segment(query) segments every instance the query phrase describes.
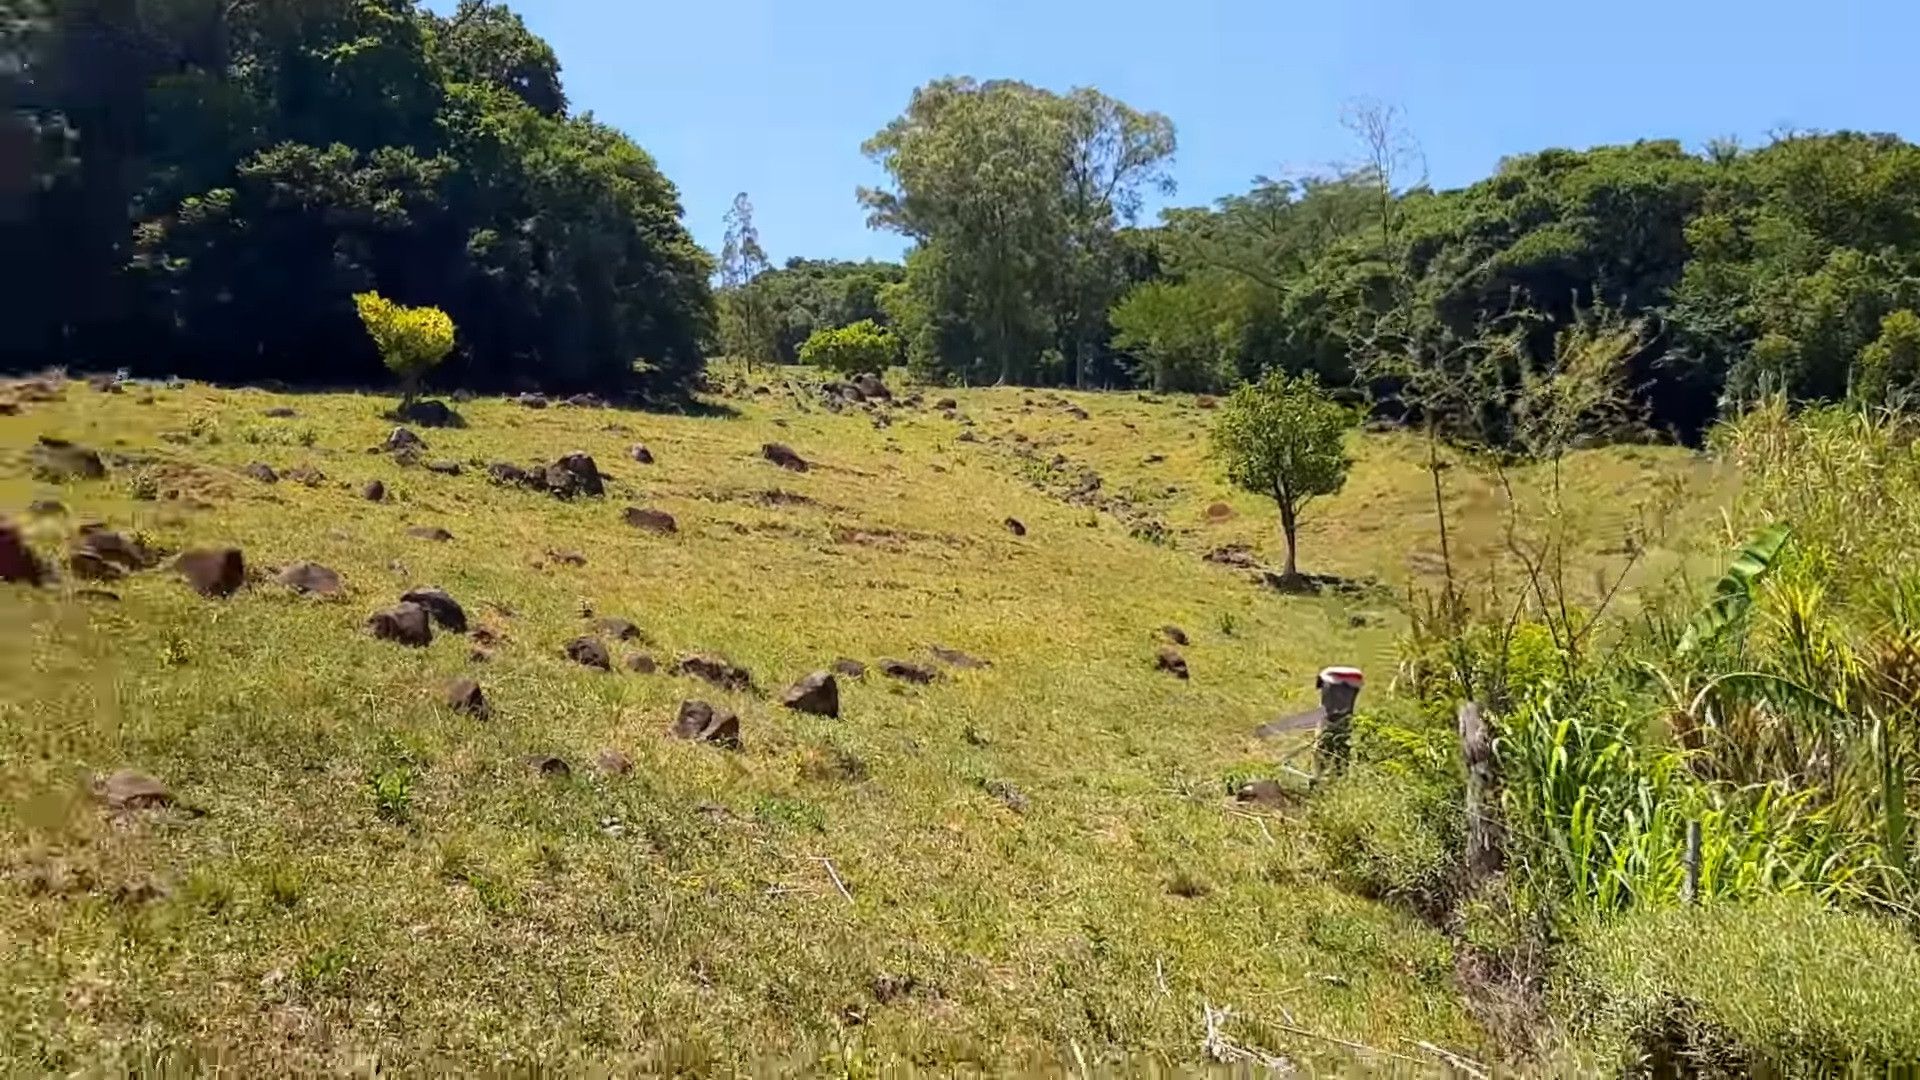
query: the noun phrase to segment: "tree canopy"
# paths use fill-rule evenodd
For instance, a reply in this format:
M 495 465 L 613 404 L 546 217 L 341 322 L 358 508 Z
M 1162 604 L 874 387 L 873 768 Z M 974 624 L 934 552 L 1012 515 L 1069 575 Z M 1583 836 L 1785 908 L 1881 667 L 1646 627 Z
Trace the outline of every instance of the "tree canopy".
M 2 347 L 7 362 L 113 364 L 214 377 L 346 382 L 376 379 L 381 359 L 357 321 L 352 295 L 367 291 L 447 311 L 461 331 L 447 377 L 471 384 L 677 388 L 698 371 L 713 324 L 709 260 L 683 228 L 676 192 L 647 154 L 620 132 L 569 110 L 554 52 L 502 5 L 466 0 L 446 18 L 401 0 L 38 0 L 27 6 L 9 86 L 34 153 L 19 207 L 0 242 L 29 253 L 38 273 L 10 296 Z

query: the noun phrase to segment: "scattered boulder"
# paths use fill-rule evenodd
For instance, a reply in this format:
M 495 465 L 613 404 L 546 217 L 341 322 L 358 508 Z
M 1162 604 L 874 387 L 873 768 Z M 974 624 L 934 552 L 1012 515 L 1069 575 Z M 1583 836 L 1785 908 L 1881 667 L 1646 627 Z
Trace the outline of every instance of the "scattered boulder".
M 297 414 L 295 409 L 285 406 L 277 406 L 263 410 L 263 416 L 270 418 L 294 418 Z
M 953 667 L 963 669 L 980 669 L 990 667 L 992 663 L 972 656 L 962 651 L 935 644 L 930 646 L 930 652 L 939 661 Z
M 1068 415 L 1078 420 L 1084 421 L 1090 419 L 1090 414 L 1083 408 L 1076 405 L 1071 405 L 1065 410 Z
M 454 539 L 453 534 L 444 528 L 437 526 L 413 526 L 406 530 L 407 535 L 413 538 L 434 542 L 447 542 Z
M 1162 646 L 1158 651 L 1156 657 L 1156 668 L 1173 675 L 1177 678 L 1184 680 L 1189 679 L 1189 670 L 1186 662 L 1180 653 L 1171 646 Z
M 866 665 L 858 660 L 843 657 L 835 660 L 831 669 L 838 674 L 857 679 L 864 679 L 867 671 Z
M 271 466 L 261 462 L 254 462 L 245 466 L 242 470 L 244 474 L 260 482 L 270 484 L 278 482 L 279 476 Z
M 627 525 L 657 535 L 669 535 L 677 532 L 677 521 L 672 515 L 664 511 L 648 508 L 629 507 L 624 511 L 623 519 Z
M 52 516 L 65 513 L 66 506 L 57 499 L 43 498 L 34 500 L 27 508 L 30 513 L 41 516 Z
M 946 411 L 952 411 L 957 409 L 958 405 L 956 399 L 952 397 L 942 397 L 935 402 L 933 407 L 937 410 Z
M 385 500 L 387 492 L 383 482 L 376 479 L 367 483 L 362 490 L 362 497 L 368 501 L 381 502 Z
M 733 664 L 725 658 L 711 654 L 694 654 L 681 657 L 676 666 L 676 674 L 695 677 L 727 690 L 739 692 L 750 689 L 752 685 L 750 672 Z
M 1247 782 L 1241 785 L 1235 794 L 1236 800 L 1241 803 L 1276 808 L 1284 807 L 1292 801 L 1287 792 L 1278 782 L 1272 779 L 1259 779 Z
M 151 776 L 129 769 L 121 769 L 102 780 L 96 780 L 93 786 L 96 794 L 111 810 L 124 811 L 165 808 L 173 803 L 173 796 L 166 786 Z
M 431 643 L 431 620 L 425 608 L 417 604 L 403 602 L 391 608 L 376 612 L 368 618 L 366 625 L 370 633 L 379 640 L 391 641 L 411 647 L 424 647 Z
M 853 381 L 863 397 L 872 400 L 890 401 L 894 397 L 891 391 L 877 374 L 869 373 L 864 373 L 855 377 Z
M 634 444 L 629 451 L 629 455 L 635 463 L 650 465 L 655 463 L 655 458 L 644 444 Z
M 427 447 L 425 442 L 414 432 L 403 426 L 398 426 L 391 431 L 384 445 L 384 449 L 389 452 L 409 451 L 424 451 Z
M 545 553 L 548 560 L 554 563 L 578 567 L 584 567 L 588 560 L 584 554 L 576 551 L 549 549 Z
M 437 400 L 421 399 L 410 403 L 398 411 L 398 417 L 407 421 L 431 428 L 439 428 L 459 426 L 461 421 L 457 413 L 445 403 Z
M 1016 813 L 1025 815 L 1029 806 L 1029 799 L 1019 788 L 1010 782 L 1002 779 L 989 779 L 983 786 L 988 794 Z
M 930 683 L 937 678 L 937 673 L 928 667 L 896 659 L 884 658 L 877 663 L 880 671 L 887 676 L 903 681 L 922 685 Z
M 445 701 L 452 711 L 483 720 L 490 718 L 490 706 L 480 685 L 471 678 L 461 677 L 451 681 L 445 688 Z
M 513 399 L 518 404 L 529 409 L 544 409 L 548 407 L 548 402 L 544 395 L 537 393 L 524 393 Z
M 1231 567 L 1246 569 L 1256 568 L 1259 564 L 1250 547 L 1244 544 L 1232 544 L 1209 551 L 1203 558 L 1208 562 Z
M 1214 397 L 1206 395 L 1201 395 L 1195 399 L 1194 403 L 1197 408 L 1205 410 L 1210 410 L 1217 407 L 1218 401 Z
M 1166 457 L 1164 454 L 1155 453 L 1145 456 L 1142 460 L 1142 465 L 1153 465 L 1162 463 L 1166 461 Z
M 69 565 L 73 573 L 80 578 L 99 581 L 110 580 L 157 565 L 162 556 L 140 542 L 117 532 L 107 530 L 97 524 L 90 524 L 82 527 L 70 550 Z
M 545 486 L 555 497 L 570 498 L 576 495 L 599 496 L 604 494 L 603 478 L 593 458 L 588 454 L 576 451 L 563 456 L 545 467 Z
M 626 755 L 614 749 L 604 749 L 597 754 L 595 760 L 595 769 L 604 776 L 625 776 L 630 774 L 634 767 L 632 760 Z
M 589 636 L 582 636 L 569 641 L 564 647 L 565 655 L 574 662 L 581 665 L 605 671 L 611 671 L 611 658 L 605 645 L 597 639 Z
M 1207 519 L 1212 522 L 1220 522 L 1230 520 L 1235 516 L 1235 512 L 1230 505 L 1223 502 L 1214 502 L 1207 507 L 1206 514 Z
M 509 462 L 494 462 L 488 466 L 489 477 L 494 483 L 506 486 L 537 486 L 535 477 L 526 470 Z
M 224 598 L 230 596 L 245 583 L 245 565 L 242 552 L 236 547 L 189 550 L 176 559 L 175 567 L 195 591 L 206 598 Z
M 11 522 L 0 520 L 0 582 L 23 582 L 29 585 L 40 585 L 48 578 L 48 571 L 44 564 L 27 544 L 23 535 Z
M 467 616 L 462 606 L 444 590 L 437 588 L 416 588 L 402 595 L 401 602 L 415 604 L 425 609 L 433 621 L 449 632 L 456 633 L 465 633 L 468 628 Z
M 643 653 L 634 653 L 626 658 L 626 665 L 629 670 L 637 674 L 650 675 L 658 672 L 658 664 L 653 656 Z
M 338 572 L 319 564 L 310 562 L 300 562 L 284 568 L 276 577 L 278 583 L 301 594 L 328 597 L 339 595 L 343 590 L 343 582 Z
M 798 472 L 807 472 L 810 464 L 790 447 L 780 443 L 768 443 L 763 445 L 762 454 L 766 460 L 783 468 Z
M 706 702 L 689 700 L 681 703 L 676 720 L 671 732 L 676 738 L 708 742 L 730 749 L 738 750 L 741 746 L 738 716 L 729 710 L 713 706 Z
M 290 470 L 284 474 L 285 478 L 292 480 L 310 488 L 317 488 L 327 480 L 325 474 L 317 468 L 303 465 Z
M 1005 518 L 1004 524 L 1009 532 L 1018 537 L 1024 537 L 1027 533 L 1027 529 L 1023 522 L 1016 518 L 1012 517 Z
M 544 777 L 570 777 L 572 771 L 570 765 L 561 757 L 550 755 L 530 755 L 522 760 L 528 769 Z
M 628 641 L 643 638 L 641 630 L 631 621 L 617 617 L 604 617 L 596 620 L 594 624 L 596 631 L 617 641 Z
M 106 468 L 97 452 L 71 443 L 66 440 L 42 435 L 31 453 L 33 476 L 39 480 L 53 483 L 100 479 L 106 477 Z
M 571 407 L 580 408 L 600 408 L 605 407 L 605 402 L 597 396 L 591 393 L 577 393 L 565 399 L 564 404 Z
M 1170 624 L 1161 628 L 1161 633 L 1172 645 L 1185 646 L 1190 644 L 1189 636 L 1180 627 Z
M 792 685 L 782 696 L 782 705 L 795 711 L 835 718 L 839 717 L 839 696 L 837 682 L 833 674 L 826 671 L 815 671 Z
M 459 462 L 450 460 L 437 460 L 426 462 L 425 470 L 439 474 L 453 476 L 458 476 L 462 474 L 463 468 Z

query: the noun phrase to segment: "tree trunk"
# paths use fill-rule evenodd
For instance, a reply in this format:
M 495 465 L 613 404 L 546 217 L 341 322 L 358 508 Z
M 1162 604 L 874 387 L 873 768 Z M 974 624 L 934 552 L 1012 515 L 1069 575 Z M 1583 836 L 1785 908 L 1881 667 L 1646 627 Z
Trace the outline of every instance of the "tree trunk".
M 1275 497 L 1280 510 L 1283 534 L 1286 545 L 1286 557 L 1284 569 L 1284 577 L 1291 582 L 1299 577 L 1297 562 L 1297 512 L 1293 504 L 1276 490 Z

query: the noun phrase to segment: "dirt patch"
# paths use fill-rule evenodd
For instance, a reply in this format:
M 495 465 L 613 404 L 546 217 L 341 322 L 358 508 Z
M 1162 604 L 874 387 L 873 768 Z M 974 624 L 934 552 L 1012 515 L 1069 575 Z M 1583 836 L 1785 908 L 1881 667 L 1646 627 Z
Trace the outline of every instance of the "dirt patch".
M 844 545 L 853 545 L 900 553 L 908 551 L 913 545 L 931 543 L 952 547 L 962 547 L 967 543 L 963 538 L 943 533 L 929 533 L 910 530 L 898 530 L 884 527 L 864 526 L 836 526 L 832 532 L 834 543 Z

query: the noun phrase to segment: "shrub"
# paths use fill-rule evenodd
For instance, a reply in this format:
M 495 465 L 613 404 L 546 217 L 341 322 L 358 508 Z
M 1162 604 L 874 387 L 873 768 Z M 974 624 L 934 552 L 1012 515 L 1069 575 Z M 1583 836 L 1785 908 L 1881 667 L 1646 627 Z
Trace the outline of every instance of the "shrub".
M 1334 870 L 1346 886 L 1368 897 L 1401 899 L 1426 912 L 1443 908 L 1458 854 L 1459 817 L 1458 800 L 1441 786 L 1422 782 L 1419 776 L 1377 766 L 1363 766 L 1318 792 L 1311 805 L 1311 821 Z
M 1863 915 L 1836 912 L 1804 897 L 1774 897 L 1748 905 L 1721 904 L 1643 909 L 1576 935 L 1557 989 L 1569 1015 L 1582 1018 L 1579 1033 L 1620 1053 L 1653 1057 L 1654 1074 L 1692 1074 L 1695 1070 L 1770 1075 L 1836 1075 L 1860 1071 L 1882 1074 L 1920 1066 L 1920 946 L 1895 926 Z
M 863 320 L 839 328 L 815 331 L 801 346 L 798 356 L 802 363 L 844 375 L 881 371 L 890 365 L 897 354 L 898 348 L 894 336 L 871 320 Z
M 409 307 L 396 304 L 374 292 L 354 294 L 355 304 L 362 322 L 380 353 L 385 366 L 402 380 L 403 408 L 410 404 L 418 392 L 421 379 L 451 351 L 454 343 L 454 328 L 451 318 L 437 307 Z

